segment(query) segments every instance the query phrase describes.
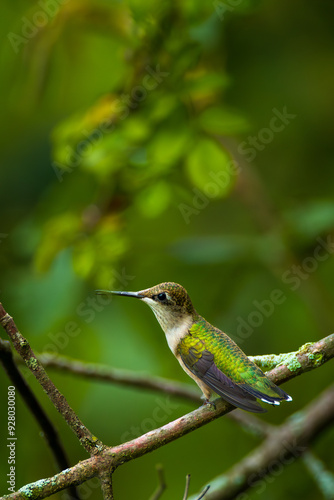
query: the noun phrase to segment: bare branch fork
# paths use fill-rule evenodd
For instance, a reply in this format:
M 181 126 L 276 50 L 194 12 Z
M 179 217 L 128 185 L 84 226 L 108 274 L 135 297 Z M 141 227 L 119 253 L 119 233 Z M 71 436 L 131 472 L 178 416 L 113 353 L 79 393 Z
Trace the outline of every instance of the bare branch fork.
M 28 342 L 19 332 L 13 320 L 6 312 L 0 302 L 0 322 L 8 334 L 18 352 L 41 385 L 55 406 L 75 433 L 83 446 L 92 456 L 88 459 L 81 462 L 50 478 L 43 479 L 25 486 L 16 492 L 3 497 L 9 499 L 44 498 L 71 485 L 77 485 L 97 475 L 101 478 L 105 498 L 112 498 L 111 482 L 108 477 L 118 466 L 152 451 L 212 421 L 229 412 L 235 408 L 220 399 L 216 400 L 216 409 L 211 405 L 199 408 L 162 427 L 147 433 L 133 440 L 114 447 L 107 447 L 93 435 L 83 424 L 68 404 L 65 398 L 54 385 L 32 351 Z M 294 363 L 293 370 L 283 364 L 270 371 L 267 375 L 277 384 L 282 383 L 305 371 L 316 368 L 334 356 L 334 334 L 297 352 L 298 364 Z M 331 388 L 305 411 L 305 418 L 302 422 L 311 422 L 311 427 L 302 436 L 302 442 L 307 443 L 330 422 L 334 414 L 334 389 Z M 316 410 L 319 406 L 322 410 L 326 404 L 326 411 L 322 413 Z M 295 429 L 290 426 L 290 431 L 294 437 Z

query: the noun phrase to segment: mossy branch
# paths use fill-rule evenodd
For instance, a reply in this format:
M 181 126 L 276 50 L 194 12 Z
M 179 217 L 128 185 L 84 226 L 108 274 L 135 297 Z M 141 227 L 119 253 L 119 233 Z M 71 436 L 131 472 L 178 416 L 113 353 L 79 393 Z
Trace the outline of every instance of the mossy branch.
M 308 342 L 301 346 L 297 351 L 276 355 L 249 356 L 250 359 L 264 371 L 271 370 L 274 368 L 282 367 L 288 377 L 287 371 L 297 375 L 313 369 L 320 366 L 333 357 L 334 345 L 334 334 L 332 334 L 316 342 Z

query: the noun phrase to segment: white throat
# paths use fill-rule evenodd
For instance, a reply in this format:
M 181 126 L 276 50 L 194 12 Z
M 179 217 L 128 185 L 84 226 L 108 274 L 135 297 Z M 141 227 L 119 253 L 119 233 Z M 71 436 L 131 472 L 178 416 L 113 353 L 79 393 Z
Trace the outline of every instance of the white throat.
M 179 316 L 175 316 L 175 319 L 168 317 L 168 313 L 163 313 L 161 309 L 161 305 L 158 304 L 153 300 L 149 298 L 143 298 L 142 300 L 148 304 L 152 310 L 156 317 L 160 325 L 166 336 L 167 342 L 172 352 L 176 355 L 176 351 L 179 343 L 187 334 L 192 324 L 192 319 L 190 315 Z

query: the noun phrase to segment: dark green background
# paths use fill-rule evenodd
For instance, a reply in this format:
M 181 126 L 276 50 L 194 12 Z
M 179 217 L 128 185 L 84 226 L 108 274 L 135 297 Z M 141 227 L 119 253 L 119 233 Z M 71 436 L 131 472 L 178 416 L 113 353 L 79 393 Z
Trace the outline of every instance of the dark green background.
M 1 20 L 1 151 L 1 219 L 0 234 L 1 300 L 35 351 L 47 350 L 84 360 L 190 382 L 170 352 L 153 314 L 142 304 L 116 297 L 107 308 L 93 302 L 95 288 L 140 290 L 166 280 L 179 282 L 186 287 L 199 313 L 234 337 L 247 354 L 288 352 L 333 332 L 333 259 L 331 246 L 317 258 L 317 245 L 333 237 L 334 210 L 333 127 L 334 51 L 333 2 L 230 1 L 224 2 L 80 1 L 33 3 L 3 1 Z M 259 443 L 225 417 L 155 452 L 121 467 L 114 475 L 115 499 L 148 499 L 157 482 L 155 464 L 163 463 L 168 487 L 163 499 L 182 498 L 186 474 L 191 473 L 191 493 L 198 491 L 214 477 L 228 469 Z M 181 416 L 196 406 L 158 394 L 76 379 L 50 370 L 50 375 L 87 427 L 108 445 L 117 444 Z M 17 405 L 16 487 L 57 473 L 36 423 L 18 396 Z M 246 494 L 251 498 L 322 498 L 300 459 Z M 294 401 L 269 410 L 263 419 L 277 425 L 318 395 L 334 377 L 331 363 L 284 385 Z M 31 376 L 28 381 L 58 429 L 72 464 L 88 457 Z M 312 448 L 333 471 L 333 431 L 326 432 Z M 282 290 L 283 303 L 267 307 L 270 314 L 254 315 L 257 303 L 269 300 L 275 289 Z M 6 432 L 6 410 L 7 378 L 1 373 L 1 435 Z M 274 116 L 286 110 L 290 117 L 280 131 L 267 132 Z M 82 487 L 83 498 L 101 498 L 96 480 Z M 157 68 L 166 73 L 156 85 L 145 77 Z M 7 450 L 1 445 L 1 481 L 5 478 Z M 76 151 L 80 144 L 84 152 L 70 165 L 67 151 Z M 241 321 L 250 322 L 259 322 L 240 337 Z M 113 123 L 113 130 L 100 129 L 107 119 Z M 293 266 L 301 266 L 302 275 L 297 279 Z M 232 156 L 239 173 L 230 167 Z M 46 25 L 36 29 L 36 21 Z

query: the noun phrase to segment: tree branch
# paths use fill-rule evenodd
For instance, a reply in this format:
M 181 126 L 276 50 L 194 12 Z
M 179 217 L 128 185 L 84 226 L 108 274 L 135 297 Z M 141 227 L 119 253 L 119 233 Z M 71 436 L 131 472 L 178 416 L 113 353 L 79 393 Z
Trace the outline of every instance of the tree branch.
M 3 327 L 12 341 L 15 348 L 27 365 L 45 391 L 56 408 L 61 414 L 77 436 L 83 447 L 90 453 L 98 453 L 103 447 L 103 443 L 98 440 L 83 424 L 69 405 L 66 399 L 59 391 L 48 376 L 43 367 L 34 354 L 27 340 L 21 334 L 18 330 L 12 318 L 4 309 L 0 302 L 0 323 Z
M 85 460 L 53 477 L 41 480 L 23 487 L 19 491 L 3 497 L 9 499 L 44 498 L 73 484 L 79 484 L 106 471 L 113 470 L 126 462 L 142 456 L 199 428 L 235 409 L 220 398 L 215 401 L 216 405 L 205 405 L 169 423 L 162 427 L 149 432 L 133 440 L 114 447 L 105 447 L 100 441 L 97 448 L 94 444 L 94 438 L 83 425 L 80 432 L 76 431 L 79 420 L 64 398 L 55 387 L 32 352 L 28 343 L 18 331 L 12 319 L 5 312 L 0 303 L 0 321 L 12 339 L 15 346 L 60 412 L 75 431 L 81 441 L 87 440 L 89 449 L 95 451 L 94 456 Z M 286 365 L 278 366 L 266 375 L 278 385 L 305 371 L 316 368 L 334 356 L 334 334 L 312 345 L 312 349 L 298 354 L 299 365 L 292 372 Z M 333 387 L 305 414 L 302 427 L 299 422 L 295 431 L 299 441 L 303 442 L 311 439 L 329 422 L 328 418 L 332 419 L 334 411 Z M 286 435 L 277 431 L 262 445 L 264 454 L 271 457 L 272 449 L 282 444 L 282 438 Z M 269 439 L 272 439 L 272 446 L 264 447 Z M 291 441 L 291 435 L 287 432 L 286 440 Z M 286 430 L 293 429 L 293 420 L 290 425 Z M 304 433 L 300 433 L 299 426 L 303 429 Z M 71 418 L 68 418 L 67 410 Z M 274 438 L 279 435 L 279 439 Z
M 334 333 L 316 342 L 312 343 L 307 343 L 300 347 L 298 351 L 279 355 L 280 359 L 279 364 L 269 372 L 271 380 L 278 385 L 304 373 L 319 367 L 334 357 Z M 255 363 L 259 357 L 257 357 L 252 359 Z
M 104 500 L 114 500 L 112 484 L 112 471 L 104 471 L 100 474 L 101 488 L 103 495 Z
M 57 369 L 78 376 L 95 380 L 110 382 L 125 386 L 142 388 L 148 390 L 160 391 L 170 395 L 179 397 L 196 403 L 201 402 L 201 398 L 197 389 L 188 384 L 170 380 L 164 378 L 151 375 L 144 375 L 137 372 L 113 368 L 107 365 L 86 362 L 61 355 L 56 355 L 43 352 L 37 354 L 40 361 L 45 367 Z
M 104 448 L 99 456 L 94 456 L 52 477 L 35 482 L 25 486 L 13 494 L 7 495 L 3 499 L 20 500 L 31 498 L 42 499 L 73 484 L 79 484 L 97 475 L 111 467 L 115 468 L 124 463 L 144 455 L 208 423 L 232 410 L 232 406 L 225 403 L 220 399 L 216 399 L 216 410 L 210 405 L 204 406 L 162 427 L 149 432 L 133 440 L 115 447 Z M 331 424 L 334 414 L 334 387 L 332 387 L 305 411 L 294 414 L 282 432 L 278 431 L 273 433 L 264 444 L 259 447 L 254 458 L 252 454 L 244 467 L 249 469 L 253 476 L 262 459 L 264 464 L 271 463 L 265 461 L 275 455 L 275 449 L 279 457 L 282 450 L 282 443 L 287 443 L 286 451 L 296 453 L 301 442 L 311 441 L 325 426 Z M 238 485 L 238 480 L 230 479 L 230 482 L 235 489 Z M 252 482 L 249 486 L 255 483 L 255 475 Z M 248 484 L 243 483 L 244 490 Z M 253 467 L 255 459 L 257 466 Z M 214 500 L 215 496 L 207 498 Z M 218 481 L 220 486 L 222 481 Z M 214 485 L 216 491 L 217 484 Z
M 288 371 L 298 374 L 303 373 L 321 365 L 333 357 L 334 349 L 334 334 L 332 334 L 316 342 L 310 342 L 306 343 L 298 349 L 298 351 L 276 355 L 249 356 L 249 358 L 263 370 L 271 370 L 276 367 L 281 367 L 288 377 Z M 293 378 L 293 374 L 290 378 Z

